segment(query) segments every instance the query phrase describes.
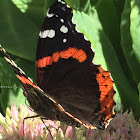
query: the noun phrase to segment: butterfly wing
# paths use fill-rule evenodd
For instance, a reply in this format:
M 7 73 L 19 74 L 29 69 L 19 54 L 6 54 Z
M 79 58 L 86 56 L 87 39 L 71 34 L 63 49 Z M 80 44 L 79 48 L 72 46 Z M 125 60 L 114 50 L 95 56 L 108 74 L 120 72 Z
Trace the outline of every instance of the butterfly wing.
M 65 108 L 65 110 L 86 124 L 93 125 L 99 128 L 104 129 L 108 124 L 108 123 L 114 115 L 113 108 L 115 103 L 113 97 L 114 93 L 113 86 L 113 82 L 110 77 L 109 72 L 105 71 L 99 66 L 92 63 L 94 53 L 91 48 L 91 43 L 85 39 L 84 35 L 77 30 L 75 25 L 72 20 L 73 15 L 72 10 L 65 2 L 61 1 L 57 1 L 51 6 L 46 15 L 42 28 L 40 32 L 36 56 L 36 65 L 37 83 L 47 94 L 52 96 L 55 100 Z
M 109 72 L 105 71 L 99 66 L 92 63 L 94 53 L 92 52 L 90 42 L 85 39 L 83 34 L 79 33 L 72 21 L 72 9 L 65 4 L 64 2 L 59 0 L 55 3 L 52 6 L 48 11 L 41 31 L 37 50 L 36 65 L 37 80 L 38 84 L 42 89 L 35 85 L 15 63 L 5 51 L 1 46 L 0 50 L 4 55 L 9 64 L 11 65 L 17 77 L 21 81 L 23 88 L 25 96 L 36 113 L 46 119 L 59 120 L 66 123 L 70 125 L 77 125 L 81 124 L 88 128 L 97 128 L 104 129 L 112 118 L 114 114 L 113 110 L 114 102 L 113 98 L 114 92 L 113 87 L 113 83 L 110 77 Z
M 81 124 L 85 125 L 85 127 L 87 127 L 86 124 L 85 124 L 79 120 L 73 117 L 74 116 L 67 112 L 66 112 L 64 108 L 59 104 L 50 96 L 37 86 L 33 83 L 31 79 L 25 74 L 23 70 L 18 67 L 16 63 L 15 63 L 1 46 L 0 47 L 0 51 L 4 56 L 6 60 L 10 65 L 14 71 L 17 77 L 20 81 L 22 85 L 24 95 L 28 101 L 31 107 L 38 115 L 44 119 L 58 120 L 69 124 L 72 125 L 78 126 Z M 92 126 L 91 129 L 93 128 Z M 66 118 L 68 119 L 65 119 Z

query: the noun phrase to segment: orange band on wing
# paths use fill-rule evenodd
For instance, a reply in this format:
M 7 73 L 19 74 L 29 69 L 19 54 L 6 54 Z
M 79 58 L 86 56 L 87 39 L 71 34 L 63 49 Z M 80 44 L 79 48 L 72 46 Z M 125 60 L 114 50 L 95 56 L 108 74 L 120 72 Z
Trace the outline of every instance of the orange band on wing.
M 113 98 L 114 95 L 113 82 L 108 71 L 106 71 L 99 66 L 98 69 L 99 69 L 99 73 L 97 74 L 96 79 L 99 85 L 99 89 L 101 93 L 100 98 L 100 106 L 101 110 L 99 111 L 104 114 L 105 114 L 106 117 L 104 121 L 105 125 L 107 125 L 109 121 L 110 119 L 111 121 L 111 119 L 114 114 L 113 108 L 115 104 L 115 102 Z
M 85 61 L 87 58 L 87 56 L 85 52 L 81 49 L 79 50 L 77 50 L 77 51 L 72 57 L 78 60 L 80 63 Z
M 33 82 L 32 82 L 27 78 L 21 75 L 22 76 L 16 75 L 18 79 L 23 83 L 21 84 L 27 84 L 33 86 L 34 88 L 38 88 L 37 87 L 34 83 L 33 85 Z
M 48 56 L 38 60 L 37 62 L 36 60 L 36 66 L 40 68 L 46 67 L 48 65 L 52 65 L 53 62 L 57 62 L 59 59 L 60 58 L 67 59 L 71 57 L 79 61 L 80 63 L 85 61 L 87 59 L 87 55 L 86 54 L 82 49 L 78 49 L 73 47 L 71 47 L 66 50 L 59 52 L 52 53 L 54 54 L 52 56 Z
M 60 57 L 66 59 L 67 59 L 73 56 L 78 50 L 79 49 L 73 48 L 68 48 L 67 50 L 63 51 L 60 52 Z
M 36 63 L 38 67 L 45 67 L 47 65 L 51 65 L 53 62 L 53 57 L 52 56 L 48 56 L 41 59 L 39 59 Z
M 53 53 L 52 58 L 53 56 L 53 62 L 57 62 L 58 61 L 60 56 L 59 53 L 60 52 L 55 52 L 57 53 Z

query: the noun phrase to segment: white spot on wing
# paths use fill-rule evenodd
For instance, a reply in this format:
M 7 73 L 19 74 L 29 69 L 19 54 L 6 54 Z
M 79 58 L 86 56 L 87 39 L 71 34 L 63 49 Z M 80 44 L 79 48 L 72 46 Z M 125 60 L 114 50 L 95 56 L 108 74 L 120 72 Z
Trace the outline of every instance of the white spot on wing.
M 52 30 L 46 30 L 39 33 L 40 38 L 47 38 L 45 37 L 53 38 L 55 35 L 55 31 L 51 29 Z
M 63 25 L 60 29 L 61 32 L 66 33 L 68 32 L 68 28 L 67 27 Z
M 54 16 L 54 14 L 52 13 L 48 13 L 47 11 L 47 17 L 50 18 Z
M 68 39 L 63 39 L 63 43 L 65 43 L 67 40 Z
M 60 19 L 61 22 L 64 23 L 64 19 Z
M 55 35 L 55 31 L 54 30 L 50 30 L 49 34 L 48 35 L 49 38 L 53 38 Z
M 64 1 L 60 0 L 57 1 L 63 3 L 61 4 L 66 4 Z
M 46 38 L 48 36 L 49 30 L 45 30 L 47 31 L 43 31 L 39 33 L 39 36 L 42 38 Z
M 58 0 L 58 2 L 62 2 L 61 3 L 66 5 L 68 7 L 66 8 L 70 8 L 71 7 L 67 5 L 64 1 L 60 0 Z
M 68 9 L 69 7 L 70 9 L 70 6 L 66 5 Z
M 54 14 L 53 13 L 49 13 L 50 9 L 50 7 L 47 11 L 46 16 L 49 18 L 54 16 Z

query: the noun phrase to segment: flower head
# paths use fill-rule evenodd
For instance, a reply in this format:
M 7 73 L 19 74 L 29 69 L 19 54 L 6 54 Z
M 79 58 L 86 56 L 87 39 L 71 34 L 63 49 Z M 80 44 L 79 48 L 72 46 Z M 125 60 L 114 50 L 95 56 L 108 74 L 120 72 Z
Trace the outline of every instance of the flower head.
M 67 125 L 58 121 L 44 120 L 43 123 L 39 117 L 32 117 L 36 115 L 36 114 L 25 107 L 21 105 L 19 109 L 14 105 L 12 105 L 11 108 L 7 108 L 5 118 L 1 113 L 0 116 L 0 139 L 11 140 L 16 140 L 20 139 L 29 140 L 42 140 L 46 139 L 49 140 L 56 139 L 77 140 L 87 140 L 85 139 L 91 140 L 96 139 L 94 140 L 102 139 L 106 140 L 119 139 L 140 139 L 140 124 L 134 119 L 133 114 L 131 111 L 129 114 L 127 110 L 124 114 L 120 113 L 116 114 L 116 117 L 112 120 L 110 124 L 106 130 L 92 130 L 88 129 L 83 126 L 79 128 L 75 128 Z M 26 117 L 31 117 L 29 118 Z

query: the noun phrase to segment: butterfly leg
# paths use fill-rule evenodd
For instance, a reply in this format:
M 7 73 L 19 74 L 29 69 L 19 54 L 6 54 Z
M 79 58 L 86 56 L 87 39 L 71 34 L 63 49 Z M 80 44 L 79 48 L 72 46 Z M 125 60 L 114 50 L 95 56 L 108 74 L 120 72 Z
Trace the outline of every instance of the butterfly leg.
M 24 128 L 25 120 L 29 119 L 34 118 L 40 117 L 40 115 L 35 115 L 33 116 L 25 117 L 23 120 L 23 133 L 22 133 L 24 137 Z
M 49 132 L 52 139 L 53 139 L 53 137 L 50 130 L 46 125 L 44 121 L 44 118 L 40 118 L 45 127 Z

